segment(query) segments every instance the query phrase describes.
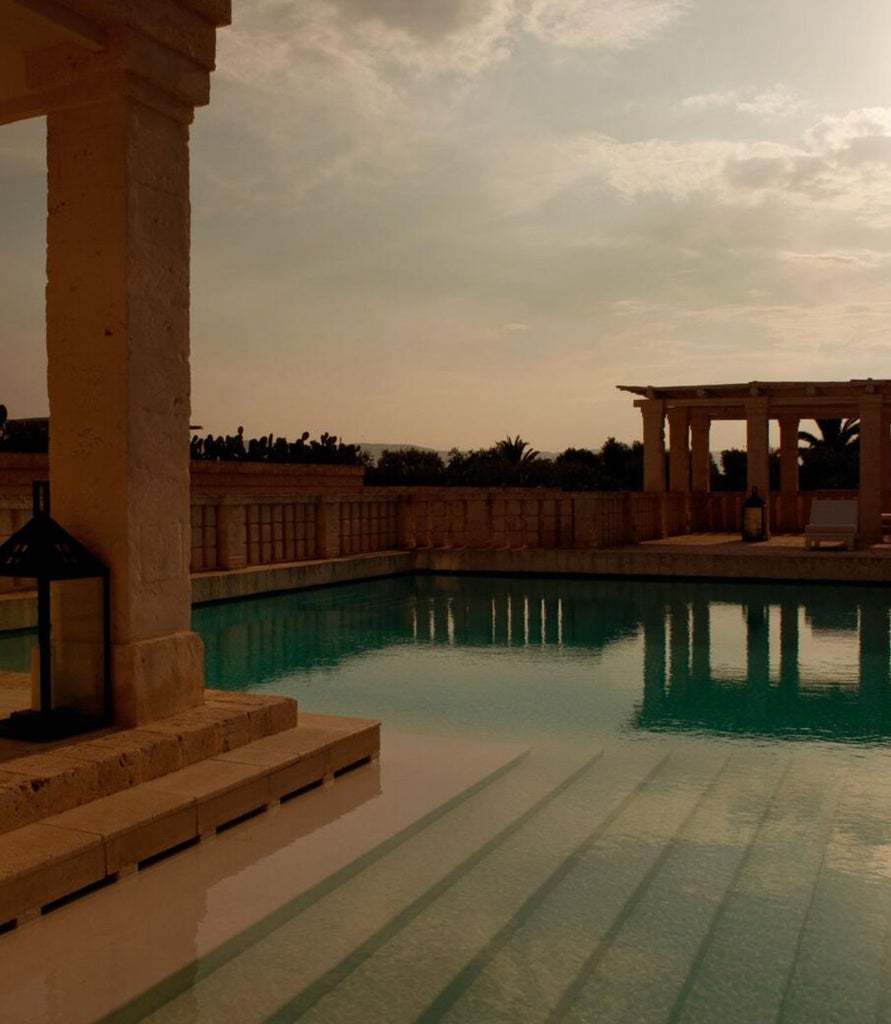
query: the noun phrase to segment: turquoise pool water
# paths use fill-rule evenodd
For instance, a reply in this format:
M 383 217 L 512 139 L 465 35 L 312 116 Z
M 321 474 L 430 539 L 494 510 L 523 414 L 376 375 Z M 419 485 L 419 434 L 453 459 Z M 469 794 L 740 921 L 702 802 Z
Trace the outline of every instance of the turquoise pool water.
M 652 731 L 685 730 L 705 734 L 866 742 L 883 740 L 891 730 L 891 686 L 889 682 L 889 596 L 880 588 L 800 587 L 721 583 L 684 583 L 448 577 L 399 577 L 382 581 L 196 608 L 193 623 L 205 640 L 208 685 L 288 693 L 316 711 L 380 718 L 394 727 L 501 737 L 590 737 L 606 733 L 633 737 Z

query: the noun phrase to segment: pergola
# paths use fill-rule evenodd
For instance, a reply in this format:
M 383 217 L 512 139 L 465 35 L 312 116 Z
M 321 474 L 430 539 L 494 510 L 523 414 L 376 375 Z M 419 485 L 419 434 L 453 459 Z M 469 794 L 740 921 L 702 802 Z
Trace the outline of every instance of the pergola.
M 860 535 L 867 543 L 881 540 L 883 494 L 889 487 L 891 403 L 891 381 L 867 379 L 846 381 L 778 382 L 753 381 L 746 383 L 673 386 L 618 386 L 622 390 L 640 396 L 634 403 L 643 416 L 644 464 L 644 490 L 653 492 L 706 493 L 709 489 L 710 467 L 710 426 L 715 419 L 745 421 L 749 491 L 754 485 L 765 499 L 769 492 L 769 456 L 768 433 L 770 420 L 778 420 L 780 436 L 780 497 L 777 528 L 793 530 L 798 489 L 799 427 L 801 420 L 858 417 L 860 421 Z M 665 469 L 665 421 L 668 425 L 668 481 Z
M 1 0 L 0 5 L 0 125 L 37 116 L 46 117 L 48 169 L 46 299 L 49 404 L 51 416 L 50 473 L 54 516 L 110 568 L 112 657 L 116 719 L 121 723 L 137 724 L 173 714 L 203 701 L 203 646 L 190 624 L 189 365 L 189 127 L 196 107 L 208 102 L 217 27 L 230 22 L 230 0 Z M 81 656 L 83 609 L 63 594 L 54 610 L 54 652 L 60 658 L 59 703 L 85 685 L 90 659 Z

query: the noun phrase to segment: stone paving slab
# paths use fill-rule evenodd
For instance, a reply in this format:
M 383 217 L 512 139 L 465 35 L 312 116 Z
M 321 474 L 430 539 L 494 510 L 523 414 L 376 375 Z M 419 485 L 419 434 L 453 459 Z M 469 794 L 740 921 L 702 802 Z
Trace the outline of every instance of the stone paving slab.
M 232 694 L 209 690 L 204 704 L 179 715 L 130 730 L 107 730 L 51 745 L 6 741 L 4 745 L 5 760 L 0 761 L 0 834 L 148 782 L 283 730 L 292 730 L 297 724 L 297 704 L 292 698 L 255 694 Z
M 40 907 L 71 893 L 101 881 L 105 876 L 105 856 L 101 841 L 97 836 L 55 827 L 44 822 L 24 827 L 1 837 L 2 847 L 0 854 L 0 921 L 26 920 L 36 915 Z
M 378 757 L 380 746 L 380 722 L 312 715 L 307 726 L 300 724 L 278 735 L 257 740 L 236 751 L 227 751 L 150 780 L 0 834 L 0 924 L 21 923 L 38 915 L 49 903 L 105 880 L 133 873 L 146 860 L 173 851 L 195 839 L 212 837 L 217 831 L 252 813 L 276 805 L 281 798 L 295 794 L 313 784 L 331 781 L 338 769 Z M 46 755 L 47 766 L 77 763 L 58 755 Z

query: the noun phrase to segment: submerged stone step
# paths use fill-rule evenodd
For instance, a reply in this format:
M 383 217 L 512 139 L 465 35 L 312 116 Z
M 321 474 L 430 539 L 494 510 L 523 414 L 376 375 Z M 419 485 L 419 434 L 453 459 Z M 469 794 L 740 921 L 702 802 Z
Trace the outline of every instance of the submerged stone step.
M 273 1018 L 279 1024 L 291 1021 L 338 1024 L 365 1019 L 386 1019 L 388 1023 L 439 1020 L 453 993 L 473 976 L 475 964 L 488 958 L 515 929 L 535 905 L 559 885 L 573 858 L 619 814 L 629 831 L 656 845 L 677 828 L 727 757 L 722 751 L 693 755 L 683 749 L 660 761 L 615 756 L 591 766 L 477 864 L 460 876 L 430 907 L 413 919 L 329 993 L 304 1011 L 305 997 L 295 999 L 290 1007 Z M 489 1012 L 511 1002 L 511 990 L 496 995 L 491 1006 L 474 1009 L 467 1019 L 490 1021 Z M 511 1020 L 512 1005 L 502 1019 Z M 553 952 L 543 962 L 553 965 Z
M 459 1022 L 525 1022 L 557 1020 L 556 1007 L 571 1000 L 572 987 L 593 966 L 630 913 L 675 842 L 686 836 L 695 822 L 712 819 L 716 830 L 734 831 L 728 824 L 728 798 L 745 791 L 746 767 L 714 760 L 683 766 L 674 758 L 673 773 L 671 762 L 598 830 L 592 832 L 535 898 L 530 899 L 508 928 L 455 979 L 419 1020 Z
M 652 1024 L 678 1020 L 732 1021 L 740 1007 L 746 1007 L 740 1020 L 775 1019 L 776 1005 L 761 1018 L 753 1007 L 753 994 L 763 978 L 749 973 L 743 986 L 726 1005 L 719 996 L 726 990 L 715 975 L 715 949 L 720 948 L 723 967 L 734 957 L 744 961 L 748 948 L 771 943 L 770 934 L 735 916 L 734 895 L 747 888 L 769 887 L 780 903 L 788 892 L 785 910 L 794 918 L 796 904 L 807 900 L 840 784 L 839 775 L 801 760 L 759 751 L 760 759 L 749 750 L 739 755 L 734 779 L 722 778 L 681 832 L 650 883 L 645 895 L 622 922 L 604 954 L 567 999 L 561 1017 L 569 1024 L 590 1020 Z M 712 1003 L 707 1009 L 696 1004 L 703 992 Z
M 848 776 L 829 835 L 797 949 L 797 956 L 789 971 L 782 1009 L 784 1024 L 827 1024 L 868 1020 L 888 1024 L 891 1019 L 891 890 L 889 886 L 888 845 L 891 834 L 891 782 L 885 777 L 867 774 L 865 768 L 855 769 Z
M 489 850 L 522 825 L 540 804 L 547 802 L 578 773 L 587 771 L 600 755 L 533 752 L 515 762 L 424 823 L 424 827 L 398 840 L 360 871 L 332 889 L 324 885 L 317 898 L 301 899 L 292 915 L 203 978 L 198 964 L 198 979 L 189 990 L 144 1019 L 149 1024 L 188 1021 L 192 1024 L 217 1024 L 220 1020 L 236 1019 L 242 1024 L 278 1019 L 280 1008 L 314 985 L 327 989 L 369 955 L 403 919 L 409 920 Z M 640 770 L 645 775 L 657 757 L 644 753 Z

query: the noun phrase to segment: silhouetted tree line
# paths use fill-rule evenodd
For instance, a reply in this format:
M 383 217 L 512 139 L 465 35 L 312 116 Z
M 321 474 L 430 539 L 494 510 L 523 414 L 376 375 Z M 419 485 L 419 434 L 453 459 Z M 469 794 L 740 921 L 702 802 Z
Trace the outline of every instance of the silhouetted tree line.
M 434 451 L 413 448 L 382 452 L 376 463 L 356 444 L 345 444 L 336 436 L 323 432 L 316 441 L 307 431 L 294 441 L 270 435 L 245 440 L 243 426 L 234 435 L 191 437 L 190 457 L 203 460 L 366 466 L 365 482 L 376 485 L 490 486 L 558 487 L 568 490 L 642 490 L 643 477 L 643 443 L 625 444 L 610 436 L 598 450 L 570 447 L 552 459 L 545 458 L 520 436 L 507 437 L 488 448 L 466 451 L 451 449 L 446 459 Z M 816 419 L 818 433 L 799 431 L 799 485 L 801 490 L 856 489 L 859 485 L 859 423 L 858 419 Z M 0 403 L 0 452 L 43 453 L 48 451 L 48 419 L 9 420 L 7 407 Z M 744 450 L 732 448 L 721 451 L 719 460 L 711 459 L 711 489 L 715 491 L 746 491 L 747 455 Z M 780 484 L 779 453 L 774 450 L 769 455 L 770 488 L 778 491 Z
M 0 451 L 23 453 L 48 453 L 48 419 L 36 419 L 13 421 L 9 420 L 6 406 L 0 403 Z
M 334 465 L 367 465 L 369 460 L 358 444 L 345 444 L 334 435 L 322 433 L 318 440 L 310 438 L 309 432 L 305 432 L 294 441 L 270 435 L 245 440 L 243 427 L 239 426 L 235 434 L 215 437 L 210 434 L 203 438 L 197 435 L 193 435 L 190 446 L 190 454 L 193 459 L 211 461 L 236 461 Z
M 598 451 L 581 448 L 569 448 L 554 458 L 544 458 L 518 435 L 503 439 L 490 447 L 468 451 L 452 449 L 445 459 L 436 451 L 409 449 L 382 452 L 375 465 L 366 470 L 366 483 L 376 485 L 493 486 L 554 487 L 570 490 L 638 490 L 642 488 L 643 468 L 643 446 L 639 441 L 629 445 L 610 437 Z

